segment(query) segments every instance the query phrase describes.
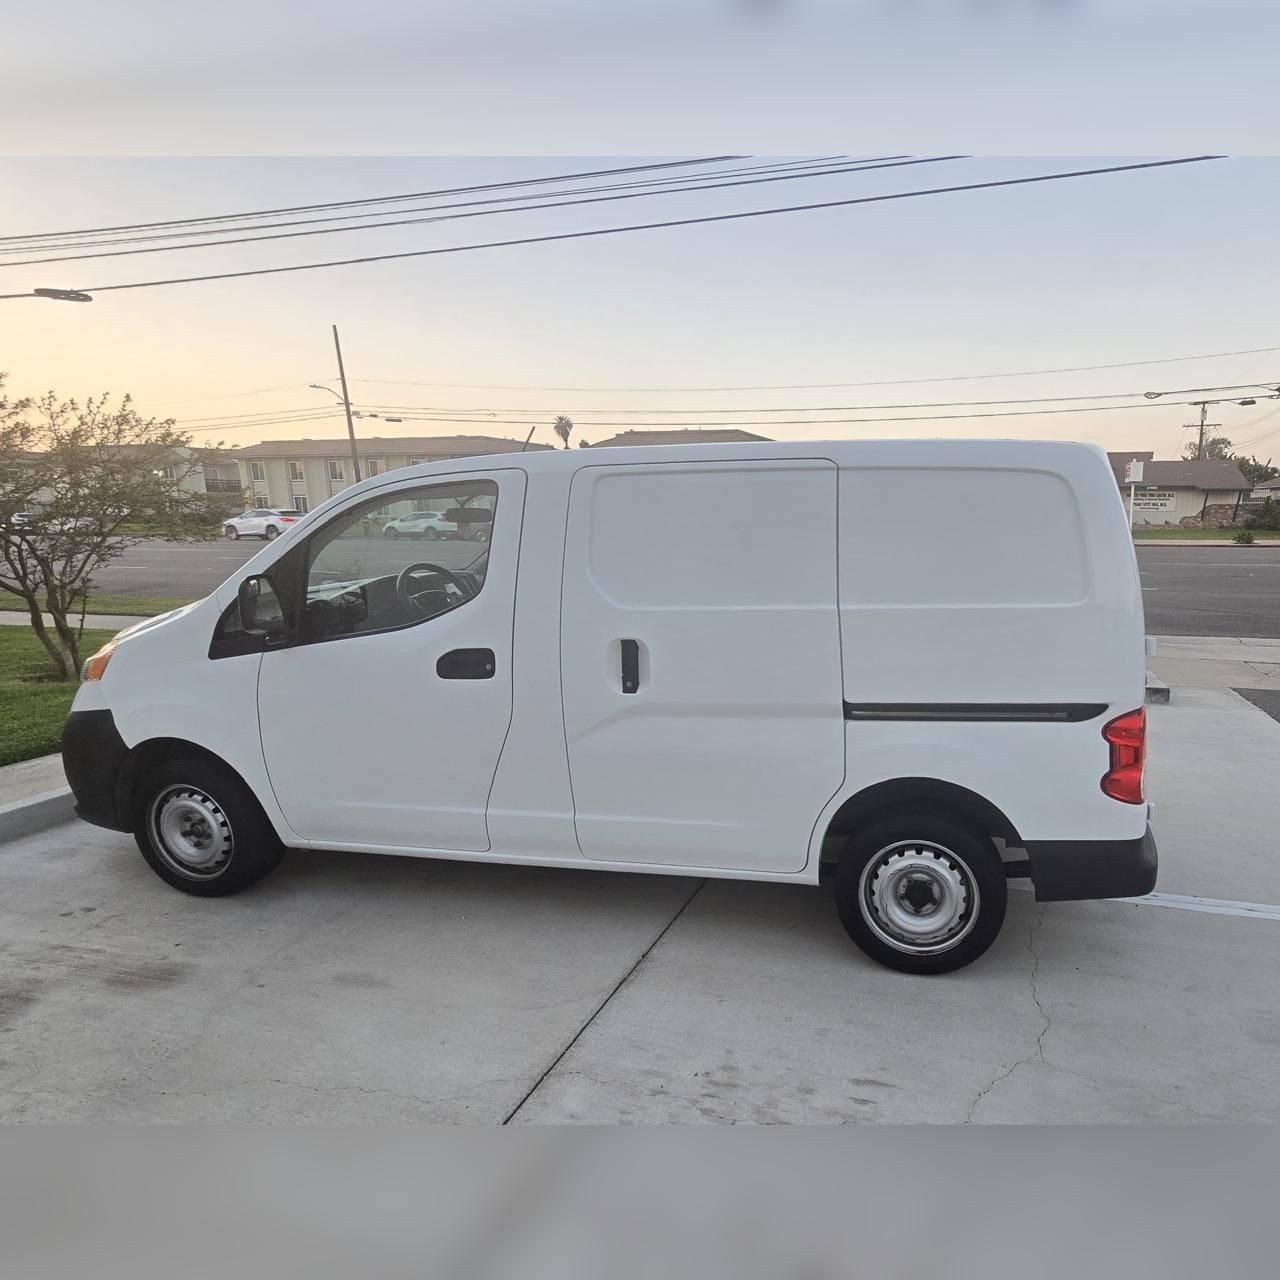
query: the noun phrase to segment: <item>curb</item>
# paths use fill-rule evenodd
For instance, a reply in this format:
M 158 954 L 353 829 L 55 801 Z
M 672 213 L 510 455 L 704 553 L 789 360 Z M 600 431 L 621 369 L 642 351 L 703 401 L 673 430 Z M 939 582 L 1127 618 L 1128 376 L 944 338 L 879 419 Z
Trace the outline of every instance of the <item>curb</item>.
M 74 816 L 74 796 L 69 788 L 61 788 L 0 806 L 0 841 L 14 840 L 70 821 Z

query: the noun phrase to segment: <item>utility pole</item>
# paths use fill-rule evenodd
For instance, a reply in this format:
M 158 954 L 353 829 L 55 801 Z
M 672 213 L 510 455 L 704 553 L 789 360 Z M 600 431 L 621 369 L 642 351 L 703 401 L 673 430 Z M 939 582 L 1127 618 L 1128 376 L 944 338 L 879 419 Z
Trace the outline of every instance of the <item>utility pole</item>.
M 332 328 L 347 425 L 353 469 L 353 482 L 357 483 L 362 479 L 361 474 L 351 406 L 337 327 L 335 323 Z
M 1200 418 L 1198 426 L 1198 442 L 1196 460 L 1204 460 L 1204 451 L 1206 427 L 1218 427 L 1222 424 L 1210 424 L 1206 423 L 1207 409 L 1210 403 L 1221 403 L 1217 402 L 1203 401 L 1199 402 L 1191 402 L 1200 408 Z M 1185 427 L 1194 427 L 1198 424 L 1185 424 Z M 1240 403 L 1253 403 L 1252 399 Z

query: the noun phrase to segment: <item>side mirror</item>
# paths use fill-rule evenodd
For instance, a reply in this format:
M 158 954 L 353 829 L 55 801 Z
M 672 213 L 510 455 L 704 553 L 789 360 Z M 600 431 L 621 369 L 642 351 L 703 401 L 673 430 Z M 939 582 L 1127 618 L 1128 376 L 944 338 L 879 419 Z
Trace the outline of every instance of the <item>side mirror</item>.
M 277 595 L 269 580 L 262 576 L 251 576 L 240 584 L 237 595 L 241 624 L 246 633 L 253 635 L 272 636 L 281 635 L 287 630 L 284 613 Z

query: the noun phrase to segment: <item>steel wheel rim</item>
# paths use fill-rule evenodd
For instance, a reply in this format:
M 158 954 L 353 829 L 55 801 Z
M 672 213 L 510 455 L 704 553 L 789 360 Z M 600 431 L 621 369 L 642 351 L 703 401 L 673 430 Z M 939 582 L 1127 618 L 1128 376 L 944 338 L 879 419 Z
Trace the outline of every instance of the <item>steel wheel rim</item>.
M 220 805 L 200 788 L 179 784 L 164 788 L 148 806 L 147 825 L 151 845 L 163 862 L 176 873 L 191 880 L 214 879 L 224 871 L 234 851 L 234 841 L 230 823 Z
M 858 901 L 863 920 L 877 937 L 895 950 L 914 955 L 938 954 L 957 946 L 974 929 L 980 910 L 980 895 L 974 873 L 954 851 L 929 840 L 902 841 L 881 849 L 864 867 L 859 882 Z

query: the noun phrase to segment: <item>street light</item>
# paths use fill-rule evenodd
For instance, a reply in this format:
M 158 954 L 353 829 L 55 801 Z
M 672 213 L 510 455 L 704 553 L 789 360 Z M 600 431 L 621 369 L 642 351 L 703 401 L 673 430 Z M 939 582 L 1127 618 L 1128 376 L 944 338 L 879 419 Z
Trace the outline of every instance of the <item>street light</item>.
M 32 291 L 34 296 L 49 298 L 55 300 L 78 302 L 90 302 L 94 300 L 92 295 L 80 291 L 54 288 L 37 288 Z

